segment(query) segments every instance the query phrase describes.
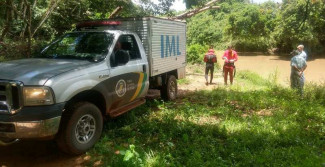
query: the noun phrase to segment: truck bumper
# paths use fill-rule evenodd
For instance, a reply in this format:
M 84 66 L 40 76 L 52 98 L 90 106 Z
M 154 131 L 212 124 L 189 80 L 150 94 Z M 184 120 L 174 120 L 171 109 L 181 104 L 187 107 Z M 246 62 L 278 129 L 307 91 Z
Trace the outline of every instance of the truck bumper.
M 53 136 L 57 133 L 59 128 L 61 117 L 62 116 L 60 116 L 53 118 L 44 120 L 36 121 L 16 122 L 0 122 L 0 138 L 17 139 L 40 138 L 44 138 L 48 137 Z
M 60 124 L 61 117 L 62 113 L 65 103 L 56 104 L 47 106 L 43 106 L 23 107 L 20 111 L 15 114 L 11 115 L 8 114 L 0 115 L 0 140 L 19 139 L 47 138 L 55 135 L 58 131 Z

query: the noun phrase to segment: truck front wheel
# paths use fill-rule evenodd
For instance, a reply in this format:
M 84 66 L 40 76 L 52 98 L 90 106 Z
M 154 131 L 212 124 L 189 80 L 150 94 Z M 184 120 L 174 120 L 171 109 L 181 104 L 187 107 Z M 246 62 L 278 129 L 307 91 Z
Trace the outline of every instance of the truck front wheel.
M 162 99 L 169 101 L 170 100 L 175 100 L 177 96 L 177 81 L 175 76 L 174 75 L 170 75 L 169 77 L 168 75 L 168 79 L 166 83 L 167 84 L 164 84 L 161 90 L 161 95 Z
M 62 151 L 71 154 L 76 155 L 84 153 L 92 147 L 99 139 L 101 135 L 103 126 L 103 120 L 102 115 L 98 107 L 91 103 L 85 102 L 81 102 L 74 105 L 68 113 L 64 115 L 61 125 L 57 140 L 57 144 Z

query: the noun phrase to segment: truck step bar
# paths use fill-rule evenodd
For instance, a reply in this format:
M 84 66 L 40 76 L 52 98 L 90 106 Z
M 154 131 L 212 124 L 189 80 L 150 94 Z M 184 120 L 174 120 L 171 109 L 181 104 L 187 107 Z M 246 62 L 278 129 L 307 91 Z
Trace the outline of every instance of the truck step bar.
M 149 89 L 147 95 L 146 94 L 146 99 L 155 99 L 160 97 L 160 90 L 156 89 Z
M 127 105 L 121 107 L 116 109 L 112 110 L 109 114 L 110 117 L 114 118 L 123 114 L 124 113 L 145 103 L 147 101 L 144 99 L 140 99 L 136 101 Z

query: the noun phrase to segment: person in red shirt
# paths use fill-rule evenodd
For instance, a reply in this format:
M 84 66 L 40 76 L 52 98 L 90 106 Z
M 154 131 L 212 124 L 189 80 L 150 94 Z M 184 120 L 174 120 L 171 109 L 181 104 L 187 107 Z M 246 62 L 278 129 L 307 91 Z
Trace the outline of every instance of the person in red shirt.
M 238 60 L 238 56 L 236 51 L 232 49 L 232 46 L 228 46 L 228 48 L 224 53 L 223 57 L 221 58 L 225 61 L 224 64 L 223 68 L 224 76 L 224 82 L 226 86 L 227 84 L 228 73 L 229 73 L 230 79 L 230 83 L 233 84 L 233 79 L 235 66 L 234 63 L 235 62 Z
M 214 63 L 218 62 L 217 61 L 217 59 L 214 51 L 211 46 L 210 49 L 209 48 L 208 53 L 205 54 L 204 58 L 204 62 L 206 62 L 205 74 L 206 84 L 207 86 L 208 84 L 208 74 L 210 70 L 210 84 L 212 84 L 213 77 L 214 67 Z

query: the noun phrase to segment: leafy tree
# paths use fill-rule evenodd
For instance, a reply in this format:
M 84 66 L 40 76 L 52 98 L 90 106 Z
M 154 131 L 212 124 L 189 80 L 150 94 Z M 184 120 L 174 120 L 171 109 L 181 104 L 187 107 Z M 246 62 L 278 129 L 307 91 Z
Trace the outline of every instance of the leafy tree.
M 236 46 L 236 50 L 247 51 L 266 51 L 269 45 L 271 31 L 274 29 L 274 20 L 276 16 L 276 4 L 272 2 L 263 6 L 259 6 L 255 4 L 238 2 L 239 1 L 226 1 L 217 5 L 221 6 L 220 10 L 213 10 L 205 12 L 187 20 L 188 24 L 187 35 L 188 33 L 188 42 L 191 44 L 197 43 L 203 45 L 208 45 L 213 44 L 216 48 L 223 49 L 230 43 Z
M 222 26 L 219 25 L 220 22 L 214 21 L 217 19 L 213 16 L 208 14 L 208 12 L 206 13 L 198 14 L 197 16 L 190 19 L 189 20 L 187 26 L 187 36 L 189 44 L 193 44 L 208 45 L 216 43 L 218 41 L 222 41 L 223 33 L 222 34 L 223 31 Z
M 295 48 L 299 44 L 304 44 L 308 52 L 317 51 L 321 51 L 325 48 L 324 41 L 324 31 L 325 26 L 324 17 L 325 10 L 324 5 L 324 1 L 318 0 L 289 0 L 283 0 L 282 10 L 278 14 L 276 26 L 274 33 L 272 34 L 274 38 L 276 46 L 282 51 L 287 52 Z
M 311 9 L 312 11 L 309 16 L 310 20 L 310 24 L 311 22 L 313 26 L 313 31 L 316 35 L 314 36 L 317 37 L 319 41 L 318 41 L 320 45 L 323 49 L 321 50 L 324 50 L 325 44 L 325 32 L 324 34 L 325 26 L 325 2 L 323 1 L 317 0 L 319 1 L 312 1 Z
M 176 0 L 158 0 L 159 2 L 159 9 L 158 7 L 159 14 L 161 14 L 165 13 L 169 15 L 171 15 L 171 13 L 170 9 L 172 5 L 175 1 Z
M 228 22 L 225 30 L 227 34 L 230 38 L 238 50 L 247 51 L 245 50 L 252 51 L 257 51 L 255 50 L 266 51 L 267 49 L 267 41 L 269 40 L 268 35 L 269 37 L 269 31 L 267 25 L 267 15 L 259 6 L 252 4 L 247 5 L 243 6 L 244 5 L 237 3 L 239 4 L 234 5 L 234 11 L 230 14 L 228 18 Z
M 185 4 L 186 4 L 186 8 L 189 9 L 193 7 L 194 6 L 198 6 L 202 5 L 208 1 L 206 0 L 184 0 Z

